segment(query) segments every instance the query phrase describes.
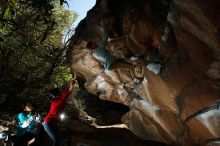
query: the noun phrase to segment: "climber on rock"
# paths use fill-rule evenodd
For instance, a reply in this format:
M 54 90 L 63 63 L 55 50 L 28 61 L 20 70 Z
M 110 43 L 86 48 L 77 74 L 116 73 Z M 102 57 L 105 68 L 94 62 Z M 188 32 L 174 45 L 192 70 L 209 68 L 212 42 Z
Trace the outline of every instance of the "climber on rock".
M 103 20 L 104 33 L 102 41 L 98 44 L 98 42 L 94 41 L 89 41 L 87 45 L 87 48 L 90 50 L 92 50 L 92 53 L 93 57 L 100 61 L 100 62 L 104 64 L 104 68 L 108 70 L 111 70 L 113 65 L 114 64 L 116 60 L 114 56 L 112 56 L 110 52 L 107 50 L 105 48 L 108 41 L 108 20 L 106 19 Z
M 101 41 L 101 42 L 96 41 L 92 40 L 87 43 L 87 48 L 90 50 L 92 50 L 92 53 L 93 57 L 100 61 L 104 66 L 104 69 L 107 70 L 112 70 L 114 65 L 116 64 L 116 59 L 106 48 L 107 42 L 108 44 L 109 35 L 108 31 L 109 25 L 108 15 L 106 15 L 103 19 L 103 37 Z M 113 39 L 110 41 L 114 41 L 117 39 Z M 125 37 L 123 37 L 118 38 L 121 39 Z M 129 64 L 128 61 L 127 64 Z M 130 65 L 131 67 L 131 64 Z
M 128 35 L 118 37 L 109 39 L 109 22 L 110 22 L 112 18 L 109 13 L 107 9 L 107 2 L 108 1 L 104 0 L 102 2 L 103 23 L 103 33 L 102 40 L 99 42 L 94 40 L 88 41 L 87 45 L 87 49 L 92 50 L 92 56 L 99 61 L 104 65 L 104 69 L 105 73 L 110 74 L 112 74 L 111 70 L 116 69 L 116 73 L 117 71 L 117 69 L 129 70 L 130 74 L 132 79 L 137 79 L 136 68 L 142 68 L 143 70 L 143 64 L 138 64 L 134 62 L 128 61 L 126 61 L 122 59 L 118 59 L 114 56 L 106 49 L 106 45 L 108 44 L 108 40 L 110 43 L 114 43 L 119 41 L 123 41 L 128 38 Z M 121 83 L 122 82 L 123 82 L 121 78 L 119 73 L 116 74 L 118 74 L 117 77 Z M 143 73 L 142 76 L 143 78 Z
M 129 62 L 122 59 L 118 59 L 111 54 L 106 48 L 106 47 L 108 43 L 109 36 L 108 32 L 109 22 L 107 15 L 103 20 L 103 37 L 101 41 L 101 42 L 96 41 L 92 40 L 87 43 L 87 49 L 92 50 L 92 56 L 99 61 L 104 65 L 104 69 L 105 73 L 110 74 L 112 74 L 112 72 L 110 71 L 115 70 L 117 73 L 117 69 L 129 70 L 131 77 L 134 80 L 138 80 L 143 78 L 143 73 L 144 65 L 140 63 L 136 63 L 135 61 L 131 61 L 131 59 Z M 126 36 L 123 36 L 111 39 L 110 42 L 110 43 L 114 43 L 119 41 L 123 41 L 128 38 L 127 34 Z M 118 75 L 114 74 L 114 76 L 117 76 L 118 80 L 123 83 L 123 81 L 121 78 L 119 72 Z M 142 71 L 142 75 L 137 75 L 137 70 L 140 70 L 140 67 Z
M 112 70 L 113 66 L 114 65 L 116 64 L 116 60 L 114 56 L 106 49 L 106 46 L 108 42 L 109 36 L 109 21 L 111 21 L 112 16 L 110 14 L 107 7 L 107 0 L 103 0 L 101 4 L 102 9 L 103 27 L 103 34 L 101 42 L 98 43 L 97 41 L 89 41 L 87 45 L 87 48 L 90 50 L 92 50 L 92 53 L 93 57 L 100 61 L 104 66 L 104 69 L 107 70 Z

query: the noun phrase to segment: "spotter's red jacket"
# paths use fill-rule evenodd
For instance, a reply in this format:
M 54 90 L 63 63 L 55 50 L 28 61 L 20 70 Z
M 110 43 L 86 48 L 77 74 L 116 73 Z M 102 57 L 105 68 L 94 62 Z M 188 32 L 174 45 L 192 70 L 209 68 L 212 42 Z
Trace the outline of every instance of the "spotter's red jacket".
M 68 96 L 70 95 L 71 91 L 70 92 L 68 87 L 62 94 L 59 98 L 57 98 L 52 101 L 50 109 L 44 120 L 44 122 L 48 124 L 49 123 L 55 123 L 59 124 L 61 121 L 59 116 L 64 110 Z

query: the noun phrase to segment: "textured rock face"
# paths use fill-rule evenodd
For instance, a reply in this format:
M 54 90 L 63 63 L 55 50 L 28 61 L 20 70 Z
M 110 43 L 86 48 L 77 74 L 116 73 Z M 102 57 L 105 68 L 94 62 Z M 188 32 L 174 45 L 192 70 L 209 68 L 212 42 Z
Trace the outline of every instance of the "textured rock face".
M 117 1 L 115 0 L 108 1 L 108 10 L 111 16 L 110 18 L 109 37 L 114 40 L 109 42 L 106 48 L 113 55 L 117 58 L 129 62 L 130 66 L 122 65 L 110 71 L 103 71 L 103 65 L 91 55 L 91 51 L 86 48 L 87 42 L 91 40 L 101 40 L 103 31 L 102 24 L 102 17 L 100 1 L 98 0 L 96 6 L 88 12 L 87 17 L 79 24 L 68 51 L 69 60 L 73 70 L 77 71 L 78 75 L 86 79 L 85 87 L 90 92 L 98 96 L 102 99 L 121 103 L 129 107 L 130 111 L 123 116 L 122 120 L 134 134 L 145 139 L 155 140 L 171 144 L 184 145 L 217 145 L 220 135 L 220 114 L 219 110 L 220 88 L 220 42 L 219 37 L 220 17 L 218 14 L 220 10 L 220 2 L 216 0 L 208 1 L 200 0 L 175 0 L 171 3 L 169 12 L 166 20 L 164 16 L 166 5 L 161 2 L 153 0 L 126 0 Z

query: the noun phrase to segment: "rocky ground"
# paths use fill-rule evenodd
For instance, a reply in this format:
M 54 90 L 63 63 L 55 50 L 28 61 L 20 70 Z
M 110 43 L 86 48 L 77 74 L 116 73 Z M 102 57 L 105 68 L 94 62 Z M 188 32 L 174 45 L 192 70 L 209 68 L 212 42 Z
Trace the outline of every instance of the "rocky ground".
M 84 118 L 80 120 L 72 119 L 67 119 L 67 120 L 63 122 L 62 135 L 64 139 L 63 142 L 65 143 L 62 145 L 71 146 L 123 146 L 166 146 L 168 145 L 159 142 L 151 141 L 144 140 L 138 137 L 131 133 L 127 126 L 123 124 L 105 125 L 106 126 L 97 125 L 96 120 L 96 119 L 91 117 L 85 113 L 83 111 L 81 118 Z M 67 135 L 69 136 L 64 136 Z
M 96 118 L 91 118 L 88 114 L 84 112 L 80 112 L 79 114 L 79 118 L 78 119 L 76 118 L 72 119 L 68 118 L 66 119 L 62 122 L 60 131 L 61 131 L 62 146 L 166 146 L 166 144 L 161 143 L 153 141 L 147 141 L 139 138 L 130 132 L 126 125 L 122 124 L 106 125 L 97 125 L 96 120 Z M 4 130 L 4 128 L 8 128 L 14 132 L 15 134 L 15 116 L 10 116 L 9 114 L 5 114 L 0 117 L 0 132 Z M 48 138 L 45 132 L 42 136 L 46 139 Z

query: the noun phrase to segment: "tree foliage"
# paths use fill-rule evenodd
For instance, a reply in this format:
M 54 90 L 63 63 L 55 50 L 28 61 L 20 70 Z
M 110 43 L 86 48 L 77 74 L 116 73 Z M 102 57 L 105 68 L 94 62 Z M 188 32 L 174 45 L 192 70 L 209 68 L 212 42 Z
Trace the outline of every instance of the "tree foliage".
M 71 74 L 65 59 L 65 52 L 68 44 L 63 41 L 64 34 L 68 32 L 73 21 L 78 17 L 76 13 L 65 9 L 64 6 L 60 6 L 61 1 L 55 0 L 48 1 L 46 0 L 15 0 L 11 1 L 3 0 L 0 10 L 0 103 L 5 99 L 5 106 L 13 102 L 23 102 L 23 100 L 33 100 L 37 103 L 41 103 L 45 100 L 47 91 L 53 88 L 63 86 L 67 80 L 71 79 Z

